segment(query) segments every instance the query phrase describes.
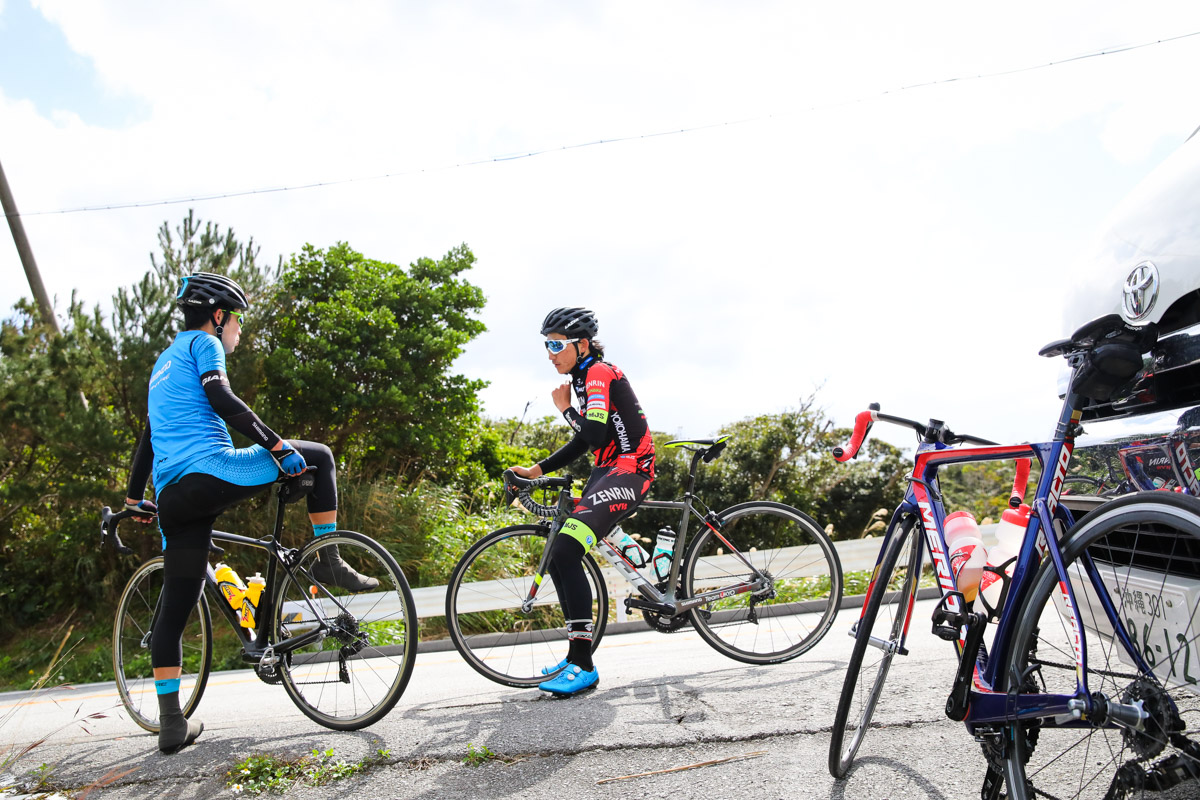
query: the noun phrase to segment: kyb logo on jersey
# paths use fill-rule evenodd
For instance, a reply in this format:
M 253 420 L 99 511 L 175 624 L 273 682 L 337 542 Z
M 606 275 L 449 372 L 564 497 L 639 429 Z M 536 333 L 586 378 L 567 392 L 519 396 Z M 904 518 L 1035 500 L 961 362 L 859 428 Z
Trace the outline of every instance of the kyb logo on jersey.
M 638 499 L 635 493 L 632 489 L 625 487 L 613 487 L 613 488 L 601 490 L 592 494 L 588 495 L 589 499 L 593 504 L 618 502 L 623 500 L 625 501 L 634 502 Z

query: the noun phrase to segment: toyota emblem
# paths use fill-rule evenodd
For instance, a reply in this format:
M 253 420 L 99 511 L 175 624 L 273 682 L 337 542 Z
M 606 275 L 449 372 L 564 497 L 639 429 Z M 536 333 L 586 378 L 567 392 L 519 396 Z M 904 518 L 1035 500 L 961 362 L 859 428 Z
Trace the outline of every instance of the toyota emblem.
M 1123 315 L 1131 322 L 1143 321 L 1154 308 L 1158 296 L 1160 283 L 1158 270 L 1153 263 L 1147 261 L 1139 264 L 1129 273 L 1123 284 Z

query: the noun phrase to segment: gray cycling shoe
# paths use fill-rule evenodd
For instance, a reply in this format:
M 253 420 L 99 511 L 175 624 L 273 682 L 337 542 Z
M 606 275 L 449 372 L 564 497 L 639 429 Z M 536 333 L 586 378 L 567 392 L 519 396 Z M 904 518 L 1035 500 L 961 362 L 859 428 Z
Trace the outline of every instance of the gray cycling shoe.
M 311 574 L 317 581 L 337 587 L 353 593 L 368 591 L 378 588 L 380 582 L 375 578 L 362 575 L 347 564 L 341 556 L 337 544 L 320 549 L 317 560 L 311 568 Z
M 180 712 L 163 714 L 161 718 L 158 745 L 161 752 L 165 754 L 173 754 L 192 744 L 203 731 L 204 726 L 201 721 L 188 719 Z

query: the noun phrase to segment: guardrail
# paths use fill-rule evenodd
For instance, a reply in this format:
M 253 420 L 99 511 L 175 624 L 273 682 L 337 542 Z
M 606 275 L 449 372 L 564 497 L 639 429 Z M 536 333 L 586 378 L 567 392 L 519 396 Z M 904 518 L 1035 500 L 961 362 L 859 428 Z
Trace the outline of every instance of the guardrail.
M 509 603 L 491 599 L 526 595 L 532 578 L 524 577 L 481 582 L 474 585 L 479 589 L 462 598 L 462 611 L 479 612 L 508 607 Z M 880 537 L 834 543 L 844 572 L 874 569 L 881 542 Z M 696 576 L 700 585 L 715 586 L 737 573 L 740 561 L 736 556 L 727 554 L 702 559 Z M 419 619 L 445 616 L 446 585 L 413 589 L 413 595 Z M 371 609 L 373 614 L 388 614 L 387 600 L 379 592 L 350 597 L 348 605 L 350 611 Z M 784 557 L 790 561 L 803 561 L 807 552 L 812 554 L 813 571 L 807 573 L 802 569 L 799 574 L 817 575 L 824 561 L 813 553 L 815 545 L 779 549 L 770 554 L 775 558 Z M 611 597 L 622 598 L 630 592 L 630 586 L 618 572 L 605 564 L 601 572 Z M 980 526 L 984 543 L 990 547 L 995 544 L 994 525 Z M 616 602 L 617 622 L 625 622 L 624 603 Z M 303 604 L 297 604 L 290 612 L 298 615 L 296 621 L 303 620 Z M 556 603 L 556 599 L 536 601 L 535 606 Z

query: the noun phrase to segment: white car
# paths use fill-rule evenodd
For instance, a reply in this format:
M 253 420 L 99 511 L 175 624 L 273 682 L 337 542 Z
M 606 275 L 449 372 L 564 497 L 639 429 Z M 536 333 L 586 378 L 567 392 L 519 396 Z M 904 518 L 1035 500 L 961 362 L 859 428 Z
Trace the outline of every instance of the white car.
M 1113 495 L 1137 491 L 1175 491 L 1200 496 L 1194 465 L 1200 461 L 1200 132 L 1195 133 L 1123 201 L 1105 223 L 1096 253 L 1088 262 L 1091 279 L 1067 301 L 1074 328 L 1103 315 L 1117 314 L 1133 326 L 1156 326 L 1158 339 L 1139 372 L 1108 399 L 1084 408 L 1083 421 L 1090 435 L 1081 437 L 1063 502 L 1078 516 L 1105 500 L 1081 495 Z M 1093 556 L 1116 567 L 1122 578 L 1108 590 L 1126 615 L 1156 672 L 1165 682 L 1198 691 L 1200 676 L 1190 634 L 1185 655 L 1166 650 L 1170 658 L 1154 658 L 1155 650 L 1179 637 L 1179 631 L 1200 631 L 1200 558 L 1186 558 L 1173 551 L 1170 575 L 1154 569 L 1154 560 L 1142 552 L 1139 563 L 1129 565 L 1116 548 Z M 1094 591 L 1082 574 L 1074 575 L 1082 618 L 1089 631 L 1108 638 L 1112 634 Z

